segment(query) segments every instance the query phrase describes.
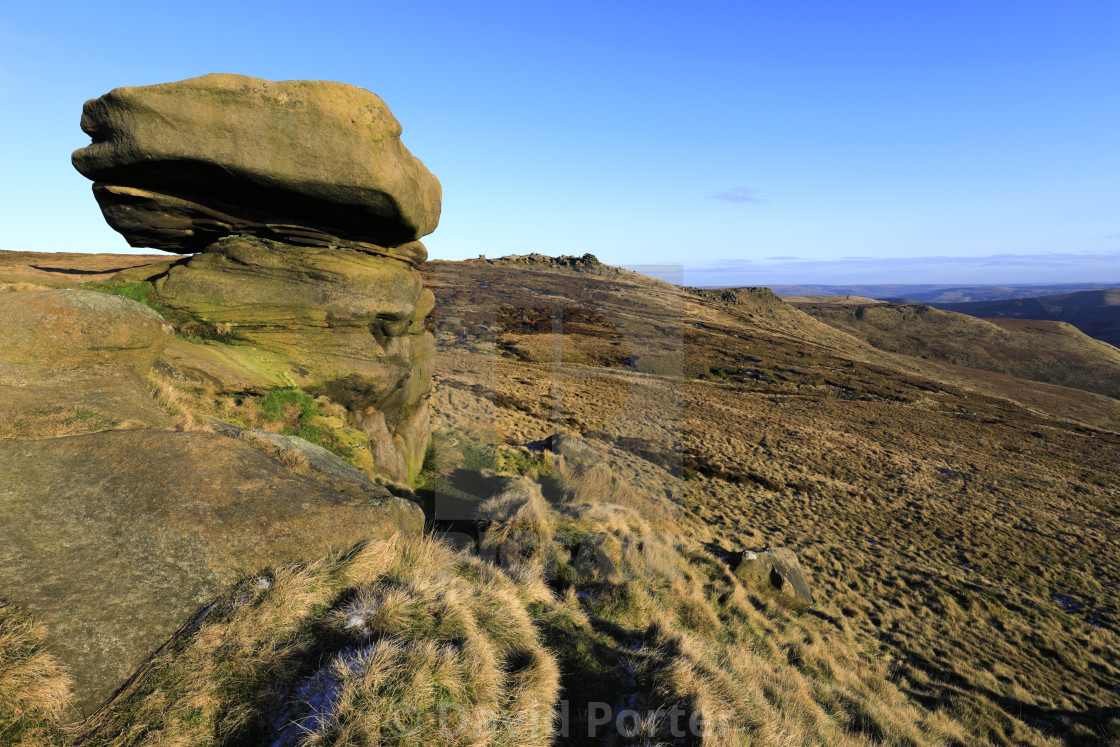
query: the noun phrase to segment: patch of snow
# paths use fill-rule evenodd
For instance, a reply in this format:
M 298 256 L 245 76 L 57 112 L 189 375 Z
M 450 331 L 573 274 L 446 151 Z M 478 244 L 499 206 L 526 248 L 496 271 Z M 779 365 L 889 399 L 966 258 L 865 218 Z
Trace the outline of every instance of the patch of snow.
M 343 663 L 353 674 L 360 675 L 364 670 L 365 658 L 378 647 L 376 643 L 367 646 L 343 649 L 330 661 L 319 669 L 310 677 L 276 699 L 270 708 L 266 708 L 260 721 L 261 725 L 272 730 L 277 735 L 270 743 L 270 747 L 296 747 L 304 742 L 305 736 L 323 730 L 332 719 L 336 711 L 343 684 L 339 676 L 338 664 Z

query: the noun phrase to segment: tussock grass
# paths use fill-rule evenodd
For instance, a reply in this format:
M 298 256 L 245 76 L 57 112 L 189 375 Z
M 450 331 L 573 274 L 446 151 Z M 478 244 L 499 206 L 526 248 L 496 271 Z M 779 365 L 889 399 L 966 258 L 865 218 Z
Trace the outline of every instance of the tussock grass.
M 446 475 L 454 469 L 461 455 L 455 444 L 444 431 L 434 431 L 426 452 L 422 472 L 432 475 Z
M 683 530 L 679 508 L 660 495 L 654 495 L 623 480 L 606 463 L 592 459 L 582 459 L 566 457 L 561 454 L 550 454 L 551 469 L 549 473 L 554 479 L 562 501 L 568 503 L 601 506 L 600 511 L 610 511 L 618 509 L 628 509 L 657 524 L 671 524 L 679 531 Z
M 211 431 L 211 426 L 200 416 L 202 411 L 201 400 L 204 394 L 200 391 L 192 391 L 174 384 L 167 378 L 153 371 L 148 374 L 147 381 L 149 392 L 158 405 L 169 415 L 176 430 L 181 431 Z
M 592 500 L 591 491 L 619 492 L 595 473 L 575 473 L 565 478 L 561 501 L 549 506 L 537 485 L 523 479 L 483 505 L 481 513 L 493 521 L 481 544 L 482 554 L 496 562 L 539 567 L 555 596 L 530 606 L 537 625 L 560 662 L 564 698 L 574 719 L 566 744 L 622 735 L 624 744 L 689 743 L 708 745 L 739 744 L 896 744 L 919 745 L 985 744 L 984 736 L 942 710 L 927 710 L 908 698 L 893 682 L 890 667 L 867 651 L 865 643 L 843 633 L 824 630 L 817 618 L 746 587 L 697 543 L 678 534 L 660 531 L 636 509 Z M 613 714 L 634 711 L 622 723 L 592 724 L 597 704 L 607 704 Z
M 71 679 L 60 661 L 45 649 L 46 630 L 35 623 L 14 606 L 0 600 L 0 744 L 47 744 L 58 741 L 61 735 L 56 723 L 69 704 Z
M 279 448 L 276 444 L 258 433 L 250 430 L 245 430 L 237 434 L 238 439 L 244 441 L 255 448 L 273 457 L 292 470 L 300 474 L 308 474 L 311 470 L 310 465 L 305 456 L 296 451 Z
M 217 602 L 150 661 L 135 680 L 89 723 L 81 739 L 105 745 L 264 743 L 315 745 L 338 744 L 472 744 L 547 745 L 559 675 L 553 658 L 539 643 L 526 606 L 549 596 L 536 574 L 509 575 L 475 558 L 458 555 L 436 542 L 392 540 L 365 545 L 314 563 L 286 566 L 247 580 Z
M 481 541 L 481 554 L 508 565 L 523 562 L 539 562 L 541 553 L 553 546 L 551 513 L 538 485 L 526 479 L 521 479 L 506 491 L 482 503 L 479 509 L 480 518 L 491 522 Z

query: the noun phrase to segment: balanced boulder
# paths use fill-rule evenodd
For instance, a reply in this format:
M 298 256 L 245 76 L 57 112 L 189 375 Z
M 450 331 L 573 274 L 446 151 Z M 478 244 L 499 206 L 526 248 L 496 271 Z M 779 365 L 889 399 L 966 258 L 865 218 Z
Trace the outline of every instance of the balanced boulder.
M 81 126 L 95 142 L 73 154 L 74 165 L 90 179 L 106 220 L 132 244 L 194 255 L 140 277 L 133 273 L 126 279 L 152 281 L 155 299 L 183 337 L 213 339 L 221 345 L 177 344 L 165 364 L 184 377 L 233 394 L 293 385 L 330 397 L 350 410 L 348 426 L 367 432 L 375 473 L 401 483 L 417 474 L 430 439 L 427 399 L 431 386 L 435 342 L 424 324 L 435 298 L 423 285 L 417 267 L 427 256 L 418 238 L 436 229 L 442 196 L 439 183 L 400 142 L 401 127 L 378 96 L 354 86 L 322 81 L 272 81 L 222 74 L 151 86 L 119 88 L 85 105 Z
M 95 193 L 109 223 L 133 244 L 180 252 L 196 252 L 226 233 L 259 233 L 270 238 L 305 237 L 330 243 L 331 237 L 394 248 L 432 232 L 438 224 L 441 196 L 439 181 L 400 142 L 401 127 L 382 100 L 364 89 L 336 82 L 296 80 L 275 82 L 239 75 L 213 74 L 176 82 L 138 87 L 121 87 L 85 104 L 81 125 L 94 143 L 73 153 L 74 167 L 95 182 Z

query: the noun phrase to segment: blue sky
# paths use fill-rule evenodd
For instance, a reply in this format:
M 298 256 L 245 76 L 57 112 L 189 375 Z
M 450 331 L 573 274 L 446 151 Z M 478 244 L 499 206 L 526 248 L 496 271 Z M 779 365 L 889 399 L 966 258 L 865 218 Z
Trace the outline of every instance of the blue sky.
M 86 181 L 70 166 L 69 153 L 89 141 L 77 126 L 83 101 L 121 85 L 144 85 L 213 72 L 237 72 L 272 79 L 333 79 L 365 87 L 383 97 L 403 125 L 405 143 L 440 179 L 445 190 L 441 227 L 425 241 L 432 256 L 452 259 L 528 252 L 594 254 L 611 264 L 683 264 L 686 281 L 702 284 L 897 282 L 1120 282 L 1120 3 L 957 0 L 666 3 L 303 2 L 5 4 L 0 20 L 0 249 L 52 251 L 127 251 L 125 242 L 103 223 Z

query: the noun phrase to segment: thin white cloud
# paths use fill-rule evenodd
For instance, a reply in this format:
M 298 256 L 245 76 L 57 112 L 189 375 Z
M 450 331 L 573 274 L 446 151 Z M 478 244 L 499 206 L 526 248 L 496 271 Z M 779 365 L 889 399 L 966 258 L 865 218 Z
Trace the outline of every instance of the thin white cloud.
M 747 187 L 734 187 L 717 193 L 709 195 L 709 198 L 719 200 L 736 203 L 743 203 L 758 204 L 769 201 L 765 197 L 761 196 L 755 189 Z

